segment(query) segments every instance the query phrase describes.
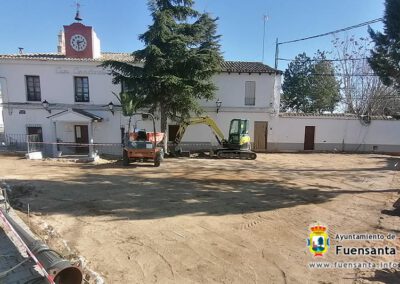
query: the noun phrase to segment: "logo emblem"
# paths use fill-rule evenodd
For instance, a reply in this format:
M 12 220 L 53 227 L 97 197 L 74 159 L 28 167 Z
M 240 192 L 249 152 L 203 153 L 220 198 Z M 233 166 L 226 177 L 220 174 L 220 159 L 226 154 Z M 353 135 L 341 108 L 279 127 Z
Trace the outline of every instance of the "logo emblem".
M 322 256 L 328 251 L 330 244 L 330 240 L 327 231 L 327 227 L 325 226 L 320 225 L 310 226 L 310 231 L 309 237 L 307 240 L 307 247 L 308 245 L 310 251 L 315 257 Z

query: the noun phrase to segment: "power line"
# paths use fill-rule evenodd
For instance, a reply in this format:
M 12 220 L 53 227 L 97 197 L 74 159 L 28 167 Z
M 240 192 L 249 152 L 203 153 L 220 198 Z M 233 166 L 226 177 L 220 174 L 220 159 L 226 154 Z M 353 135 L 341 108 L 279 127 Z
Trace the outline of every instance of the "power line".
M 278 67 L 278 61 L 279 45 L 307 40 L 325 36 L 337 33 L 342 32 L 361 27 L 375 23 L 379 22 L 383 20 L 383 18 L 378 18 L 373 20 L 372 20 L 355 25 L 344 28 L 329 32 L 299 39 L 282 42 L 278 42 L 278 38 L 276 39 L 275 58 L 275 64 L 274 66 L 276 70 Z
M 311 73 L 306 75 L 308 77 L 313 76 L 330 77 L 340 76 L 349 77 L 379 77 L 379 75 L 372 73 L 349 74 L 341 73 Z
M 311 58 L 307 60 L 302 60 L 302 61 L 295 59 L 278 58 L 278 60 L 283 61 L 297 61 L 301 63 L 303 63 L 309 61 L 327 62 L 333 62 L 346 61 L 350 61 L 367 60 L 368 58 L 369 57 L 364 57 L 362 58 L 353 58 L 335 59 L 311 59 Z
M 325 36 L 337 33 L 346 31 L 364 26 L 379 22 L 383 20 L 383 18 L 379 18 L 377 19 L 376 19 L 365 22 L 355 25 L 344 28 L 329 32 L 312 36 L 307 37 L 294 40 L 287 41 L 283 42 L 278 42 L 278 45 L 284 44 L 297 42 L 311 39 Z
M 308 76 L 320 76 L 324 77 L 333 76 L 340 76 L 357 77 L 379 77 L 379 76 L 373 73 L 355 74 L 350 74 L 336 73 L 332 74 L 316 73 L 311 73 L 313 74 L 308 74 Z

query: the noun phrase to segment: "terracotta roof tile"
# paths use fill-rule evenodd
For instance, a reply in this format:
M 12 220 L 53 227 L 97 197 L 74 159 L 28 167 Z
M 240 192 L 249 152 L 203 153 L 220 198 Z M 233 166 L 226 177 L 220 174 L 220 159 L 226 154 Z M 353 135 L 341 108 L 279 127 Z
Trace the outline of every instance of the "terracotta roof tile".
M 15 54 L 0 54 L 0 59 L 36 60 L 47 61 L 73 61 L 96 62 L 101 62 L 107 60 L 115 60 L 129 62 L 135 62 L 134 57 L 129 53 L 122 53 L 102 52 L 100 58 L 94 58 L 96 59 L 88 58 L 68 58 L 64 56 L 66 55 L 55 53 L 37 53 Z
M 221 63 L 221 67 L 223 72 L 242 73 L 281 73 L 281 71 L 274 69 L 271 67 L 267 65 L 260 62 L 254 62 L 234 61 L 224 61 Z
M 341 119 L 339 118 L 350 119 L 357 119 L 361 118 L 359 116 L 355 114 L 345 113 L 328 113 L 324 114 L 314 113 L 299 113 L 283 112 L 279 114 L 279 117 L 287 118 L 290 117 L 312 118 L 336 118 Z M 371 116 L 371 119 L 376 120 L 396 120 L 396 118 L 391 116 L 377 115 L 375 116 Z
M 69 61 L 92 62 L 101 62 L 107 60 L 115 60 L 125 62 L 135 62 L 135 58 L 129 53 L 124 53 L 102 52 L 100 58 L 93 59 L 89 58 L 68 58 L 64 56 L 66 55 L 55 53 L 37 53 L 15 54 L 0 54 L 0 59 L 21 60 L 29 60 L 52 61 Z M 223 61 L 221 64 L 221 72 L 244 73 L 282 73 L 282 72 L 260 62 L 227 61 Z

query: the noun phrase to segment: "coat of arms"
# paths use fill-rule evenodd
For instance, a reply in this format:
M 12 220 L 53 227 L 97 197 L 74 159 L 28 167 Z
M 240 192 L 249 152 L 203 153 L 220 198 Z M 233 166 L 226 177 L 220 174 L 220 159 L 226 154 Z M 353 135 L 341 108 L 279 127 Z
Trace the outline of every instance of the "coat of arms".
M 318 256 L 322 256 L 327 252 L 330 245 L 330 241 L 329 237 L 327 233 L 327 227 L 325 226 L 320 225 L 316 225 L 311 227 L 310 228 L 310 232 L 311 231 L 308 239 L 307 240 L 307 244 L 311 253 L 316 257 Z

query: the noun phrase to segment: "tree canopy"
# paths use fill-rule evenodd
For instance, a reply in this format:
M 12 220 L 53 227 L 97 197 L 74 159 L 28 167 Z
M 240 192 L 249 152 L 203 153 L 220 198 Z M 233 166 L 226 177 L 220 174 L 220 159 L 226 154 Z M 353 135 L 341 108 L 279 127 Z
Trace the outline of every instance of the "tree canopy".
M 346 36 L 343 38 L 336 37 L 333 41 L 337 61 L 335 61 L 336 65 L 337 78 L 339 79 L 342 97 L 342 108 L 345 112 L 361 115 L 387 115 L 393 112 L 397 112 L 399 103 L 397 99 L 393 96 L 395 92 L 393 87 L 385 86 L 380 79 L 373 71 L 367 59 L 371 51 L 371 47 L 372 43 L 370 37 L 364 37 Z
M 309 113 L 321 113 L 325 111 L 333 112 L 340 99 L 339 84 L 334 75 L 334 67 L 331 62 L 326 60 L 326 55 L 322 52 L 318 51 L 313 60 L 304 53 L 299 54 L 294 61 L 290 63 L 284 74 L 284 81 L 282 87 L 283 95 L 282 93 L 281 106 L 282 110 Z
M 143 66 L 138 66 L 134 64 L 114 61 L 105 61 L 102 66 L 111 70 L 114 84 L 124 82 L 128 87 L 126 92 L 135 100 L 139 99 L 145 105 L 153 112 L 161 111 L 161 131 L 165 132 L 167 127 L 167 117 L 176 120 L 188 117 L 193 113 L 198 113 L 202 111 L 198 103 L 200 99 L 212 99 L 216 88 L 211 78 L 219 69 L 222 58 L 220 52 L 219 37 L 216 33 L 217 25 L 217 18 L 212 18 L 208 13 L 200 13 L 193 9 L 194 1 L 190 0 L 150 0 L 148 4 L 153 21 L 146 32 L 139 36 L 140 40 L 144 42 L 144 49 L 133 52 L 134 59 L 141 62 Z
M 393 86 L 398 90 L 400 90 L 400 0 L 386 0 L 385 4 L 384 25 L 384 33 L 376 32 L 371 29 L 369 31 L 371 37 L 375 44 L 375 48 L 371 51 L 371 55 L 369 62 L 372 68 L 379 76 L 384 84 L 389 86 Z

